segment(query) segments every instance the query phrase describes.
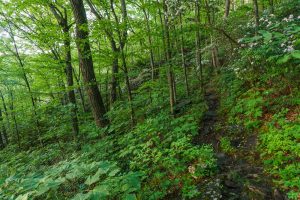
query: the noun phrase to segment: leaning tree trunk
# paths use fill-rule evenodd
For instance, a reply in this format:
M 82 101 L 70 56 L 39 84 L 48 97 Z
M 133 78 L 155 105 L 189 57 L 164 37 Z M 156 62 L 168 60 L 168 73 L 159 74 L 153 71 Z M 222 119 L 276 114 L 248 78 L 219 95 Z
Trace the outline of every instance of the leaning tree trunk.
M 89 99 L 91 105 L 94 118 L 97 126 L 101 127 L 105 127 L 109 123 L 105 116 L 106 112 L 102 97 L 98 88 L 94 70 L 92 55 L 91 49 L 89 41 L 89 35 L 87 18 L 85 9 L 82 0 L 70 0 L 76 24 L 76 41 L 80 63 L 83 78 Z

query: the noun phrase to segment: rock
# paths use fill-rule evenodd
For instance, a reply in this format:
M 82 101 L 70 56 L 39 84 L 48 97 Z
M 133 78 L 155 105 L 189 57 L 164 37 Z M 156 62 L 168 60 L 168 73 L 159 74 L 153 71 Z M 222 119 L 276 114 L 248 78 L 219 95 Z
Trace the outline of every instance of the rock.
M 229 188 L 238 188 L 239 187 L 238 184 L 230 180 L 225 180 L 224 185 L 225 183 L 225 187 L 226 186 Z
M 278 189 L 274 189 L 273 194 L 273 196 L 274 200 L 284 200 L 285 199 Z

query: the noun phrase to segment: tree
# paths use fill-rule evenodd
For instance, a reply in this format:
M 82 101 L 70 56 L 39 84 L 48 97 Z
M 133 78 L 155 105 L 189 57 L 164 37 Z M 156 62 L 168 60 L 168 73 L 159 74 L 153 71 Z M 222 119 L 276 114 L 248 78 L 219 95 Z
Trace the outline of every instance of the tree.
M 97 126 L 104 127 L 108 125 L 108 121 L 105 116 L 106 111 L 101 94 L 97 85 L 97 81 L 95 76 L 93 62 L 90 45 L 89 40 L 89 34 L 87 20 L 86 12 L 84 8 L 83 1 L 81 0 L 70 0 L 76 24 L 76 42 L 78 51 L 78 55 L 80 60 L 80 65 L 83 78 L 89 99 L 91 105 L 94 118 Z
M 253 0 L 253 6 L 254 10 L 255 22 L 257 28 L 259 25 L 259 14 L 258 1 L 257 0 Z
M 176 94 L 176 87 L 174 78 L 174 74 L 172 66 L 170 62 L 171 56 L 172 58 L 171 51 L 170 31 L 169 20 L 169 16 L 168 7 L 166 1 L 167 0 L 163 0 L 162 5 L 163 3 L 164 19 L 164 38 L 163 38 L 166 45 L 165 52 L 168 71 L 167 73 L 169 88 L 169 93 L 170 111 L 173 116 L 175 114 Z
M 224 16 L 226 19 L 229 15 L 230 9 L 230 2 L 231 4 L 230 0 L 225 0 L 225 12 Z
M 62 11 L 57 8 L 54 4 L 50 3 L 49 5 L 51 10 L 57 21 L 63 33 L 63 37 L 65 54 L 65 72 L 67 77 L 68 95 L 69 101 L 72 107 L 71 110 L 72 127 L 75 138 L 79 138 L 79 128 L 77 114 L 77 107 L 75 93 L 73 87 L 74 89 L 73 78 L 73 69 L 72 65 L 71 48 L 71 42 L 69 30 L 70 30 L 71 26 L 68 22 L 68 19 L 67 10 L 64 6 L 60 6 L 62 7 Z

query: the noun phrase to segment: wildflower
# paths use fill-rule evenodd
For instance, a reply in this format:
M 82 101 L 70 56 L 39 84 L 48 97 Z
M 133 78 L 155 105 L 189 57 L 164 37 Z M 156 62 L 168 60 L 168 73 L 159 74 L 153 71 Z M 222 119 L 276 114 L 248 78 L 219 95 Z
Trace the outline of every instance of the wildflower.
M 291 45 L 289 46 L 287 46 L 286 52 L 290 52 L 294 51 L 294 47 Z
M 289 19 L 293 19 L 294 17 L 292 13 L 289 17 Z
M 195 174 L 195 167 L 193 166 L 189 166 L 188 169 L 189 173 L 194 174 Z
M 273 14 L 268 15 L 271 17 L 275 17 L 275 15 Z
M 268 27 L 270 27 L 272 24 L 272 22 L 269 22 L 267 26 Z
M 284 47 L 286 45 L 283 43 L 279 46 Z
M 300 15 L 296 18 L 299 19 L 300 19 Z
M 282 21 L 288 22 L 289 20 L 286 18 L 285 17 Z

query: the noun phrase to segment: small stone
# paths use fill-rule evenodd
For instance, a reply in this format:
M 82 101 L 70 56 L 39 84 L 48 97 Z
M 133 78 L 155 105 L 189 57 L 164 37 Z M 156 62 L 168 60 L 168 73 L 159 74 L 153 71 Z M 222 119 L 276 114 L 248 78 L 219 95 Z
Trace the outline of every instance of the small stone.
M 278 189 L 275 189 L 273 192 L 274 200 L 284 200 L 284 197 L 283 197 Z
M 224 183 L 227 187 L 232 188 L 238 188 L 238 185 L 232 181 L 228 180 L 227 179 Z

